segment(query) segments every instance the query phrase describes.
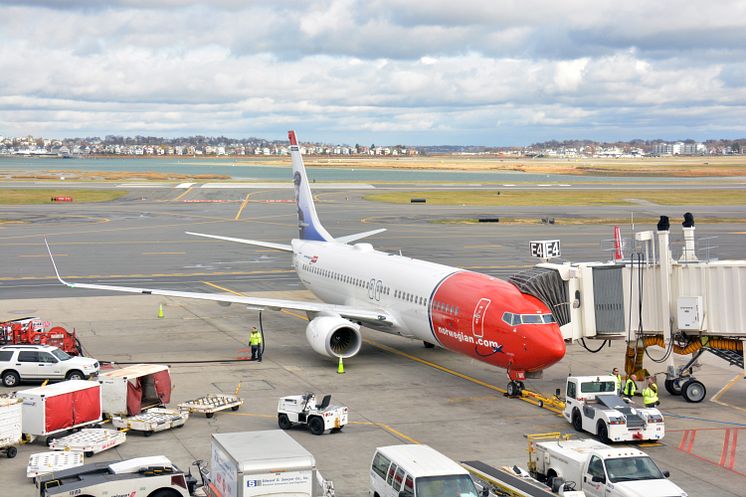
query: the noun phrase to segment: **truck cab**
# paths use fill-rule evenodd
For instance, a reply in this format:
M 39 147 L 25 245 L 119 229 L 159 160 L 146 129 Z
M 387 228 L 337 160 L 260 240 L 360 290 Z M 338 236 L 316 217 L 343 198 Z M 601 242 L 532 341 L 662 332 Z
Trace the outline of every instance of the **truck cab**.
M 687 493 L 669 480 L 667 472 L 662 472 L 651 458 L 641 451 L 634 448 L 612 447 L 591 439 L 584 440 L 572 440 L 533 442 L 529 450 L 531 475 L 545 482 L 554 489 L 560 487 L 566 482 L 574 482 L 574 489 L 581 490 L 589 497 L 686 497 Z
M 567 378 L 563 415 L 577 431 L 585 431 L 595 435 L 604 443 L 614 442 L 656 440 L 662 439 L 665 433 L 663 416 L 658 409 L 637 406 L 617 395 L 615 377 L 608 375 L 602 376 L 571 376 Z

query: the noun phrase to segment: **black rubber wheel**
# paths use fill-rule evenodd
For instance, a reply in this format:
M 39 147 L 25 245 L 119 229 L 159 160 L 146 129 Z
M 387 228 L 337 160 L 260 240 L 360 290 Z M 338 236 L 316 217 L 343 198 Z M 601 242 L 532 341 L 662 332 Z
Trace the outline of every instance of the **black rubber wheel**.
M 66 374 L 65 379 L 68 380 L 84 380 L 85 376 L 81 371 L 77 370 L 71 370 Z
M 308 421 L 308 426 L 311 433 L 315 435 L 321 435 L 324 433 L 325 429 L 323 420 L 319 417 L 315 416 Z
M 608 435 L 608 428 L 604 422 L 600 421 L 597 428 L 597 435 L 598 437 L 601 442 L 607 444 L 611 442 Z
M 682 395 L 682 383 L 680 379 L 675 379 L 673 380 L 665 380 L 664 385 L 666 390 L 672 395 Z
M 512 381 L 508 383 L 507 388 L 507 395 L 510 397 L 517 397 L 520 395 L 520 391 L 519 384 L 513 381 Z
M 2 382 L 5 387 L 11 388 L 17 386 L 20 382 L 20 377 L 18 373 L 14 371 L 10 370 L 3 373 L 2 378 Z
M 562 487 L 564 483 L 564 479 L 561 477 L 555 476 L 557 477 L 552 477 L 550 481 L 549 482 L 549 486 L 551 487 L 551 491 L 554 493 L 558 493 Z
M 87 458 L 93 457 L 94 454 L 93 451 L 86 451 L 85 453 L 84 451 L 84 456 Z
M 181 495 L 182 494 L 176 492 L 176 491 L 169 489 L 160 489 L 156 491 L 148 495 L 150 496 L 147 497 L 180 497 Z
M 154 432 L 152 431 L 144 431 L 143 433 L 145 437 L 149 437 L 153 435 Z
M 424 347 L 428 349 L 431 349 L 435 347 L 435 345 L 429 342 L 425 341 L 423 341 Z
M 17 454 L 17 448 L 13 446 L 6 448 L 6 457 L 10 459 L 10 458 L 14 458 Z
M 281 429 L 286 430 L 290 429 L 292 427 L 292 423 L 290 422 L 288 417 L 286 414 L 282 413 L 278 415 L 278 425 Z
M 232 406 L 231 409 L 233 411 L 238 411 L 240 407 L 240 405 L 235 405 L 237 406 Z
M 579 432 L 583 431 L 582 428 L 582 417 L 580 411 L 576 408 L 575 408 L 572 413 L 572 424 L 575 430 Z
M 689 379 L 682 387 L 682 395 L 687 402 L 698 403 L 705 399 L 706 393 L 706 389 L 704 385 L 699 381 L 695 379 Z
M 205 413 L 206 418 L 212 418 L 214 416 L 214 412 L 209 412 Z

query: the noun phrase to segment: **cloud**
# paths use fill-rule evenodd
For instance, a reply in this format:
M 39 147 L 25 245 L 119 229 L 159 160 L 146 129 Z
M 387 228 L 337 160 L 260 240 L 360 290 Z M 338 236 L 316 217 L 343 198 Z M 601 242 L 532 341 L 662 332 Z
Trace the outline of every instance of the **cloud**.
M 422 3 L 401 0 L 255 1 L 121 0 L 109 2 L 5 1 L 0 7 L 0 75 L 0 134 L 78 135 L 82 130 L 90 134 L 192 134 L 269 135 L 292 125 L 316 137 L 350 135 L 365 143 L 387 137 L 396 142 L 509 144 L 561 137 L 663 136 L 674 131 L 696 138 L 708 138 L 712 133 L 743 134 L 746 103 L 746 38 L 746 4 L 725 0 L 703 8 L 684 2 L 541 1 L 528 2 L 463 0 L 457 3 L 436 0 Z

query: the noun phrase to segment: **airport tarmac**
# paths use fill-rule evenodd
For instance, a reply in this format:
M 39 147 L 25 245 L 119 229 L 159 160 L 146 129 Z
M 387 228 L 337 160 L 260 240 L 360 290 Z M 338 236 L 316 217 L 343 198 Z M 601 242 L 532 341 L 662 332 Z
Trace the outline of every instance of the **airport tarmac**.
M 367 330 L 361 353 L 345 362 L 345 374 L 338 375 L 336 362 L 313 353 L 305 340 L 305 317 L 291 312 L 263 312 L 267 350 L 263 362 L 224 362 L 245 356 L 249 329 L 257 322 L 257 313 L 236 305 L 226 308 L 212 303 L 148 296 L 115 295 L 68 289 L 54 282 L 42 238 L 47 235 L 64 276 L 70 280 L 203 291 L 223 291 L 310 299 L 291 271 L 287 254 L 187 236 L 185 230 L 287 243 L 296 232 L 294 204 L 268 201 L 292 199 L 290 191 L 141 189 L 112 204 L 5 206 L 0 217 L 23 223 L 0 225 L 0 319 L 32 315 L 78 330 L 87 353 L 103 361 L 171 363 L 175 385 L 172 404 L 208 393 L 232 392 L 239 382 L 246 402 L 240 411 L 220 413 L 210 420 L 195 414 L 183 428 L 146 438 L 132 432 L 124 445 L 93 457 L 92 462 L 164 453 L 184 468 L 196 459 L 209 460 L 210 433 L 276 428 L 276 407 L 279 396 L 306 392 L 331 393 L 335 402 L 349 406 L 351 424 L 338 434 L 316 437 L 299 428 L 289 433 L 316 456 L 320 471 L 334 482 L 339 496 L 366 496 L 370 461 L 376 446 L 416 442 L 429 444 L 456 460 L 477 459 L 492 465 L 527 465 L 526 433 L 572 431 L 571 426 L 553 412 L 501 395 L 506 383 L 504 372 L 443 349 L 425 349 L 420 343 Z M 630 217 L 631 208 L 543 208 L 499 209 L 479 207 L 374 204 L 361 200 L 362 192 L 324 192 L 317 207 L 322 221 L 335 236 L 384 227 L 389 231 L 368 240 L 377 248 L 502 276 L 530 267 L 534 262 L 527 253 L 528 240 L 561 238 L 564 260 L 607 260 L 611 227 L 604 225 L 441 225 L 428 221 L 459 216 L 562 216 Z M 698 378 L 709 388 L 706 402 L 690 405 L 681 398 L 662 394 L 667 434 L 662 444 L 642 447 L 690 495 L 742 496 L 746 475 L 746 449 L 736 441 L 746 425 L 746 384 L 735 369 L 714 357 L 703 356 Z M 563 386 L 566 374 L 597 374 L 623 364 L 623 345 L 618 342 L 594 355 L 573 344 L 563 360 L 527 386 L 548 393 Z M 698 224 L 697 237 L 719 258 L 743 258 L 744 226 L 729 224 Z M 0 461 L 4 495 L 34 495 L 34 489 L 24 476 L 29 454 L 46 449 L 42 444 L 23 445 L 16 459 Z M 682 236 L 677 222 L 684 210 L 692 210 L 696 219 L 729 211 L 743 215 L 744 207 L 699 209 L 642 205 L 633 207 L 635 217 L 671 216 L 673 240 Z M 165 318 L 156 318 L 159 305 L 164 304 Z M 186 202 L 182 200 L 219 200 L 223 202 Z M 188 361 L 216 361 L 205 365 Z

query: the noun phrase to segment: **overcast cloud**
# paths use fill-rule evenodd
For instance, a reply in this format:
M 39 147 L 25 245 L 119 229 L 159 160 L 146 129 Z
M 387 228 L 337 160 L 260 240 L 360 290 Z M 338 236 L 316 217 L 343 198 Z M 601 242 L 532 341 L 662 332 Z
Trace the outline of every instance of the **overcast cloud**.
M 558 1 L 400 0 L 254 1 L 124 0 L 92 1 L 0 1 L 0 135 L 101 136 L 108 134 L 178 136 L 198 134 L 281 139 L 292 126 L 303 140 L 351 143 L 512 145 L 551 139 L 709 138 L 746 136 L 746 1 Z

